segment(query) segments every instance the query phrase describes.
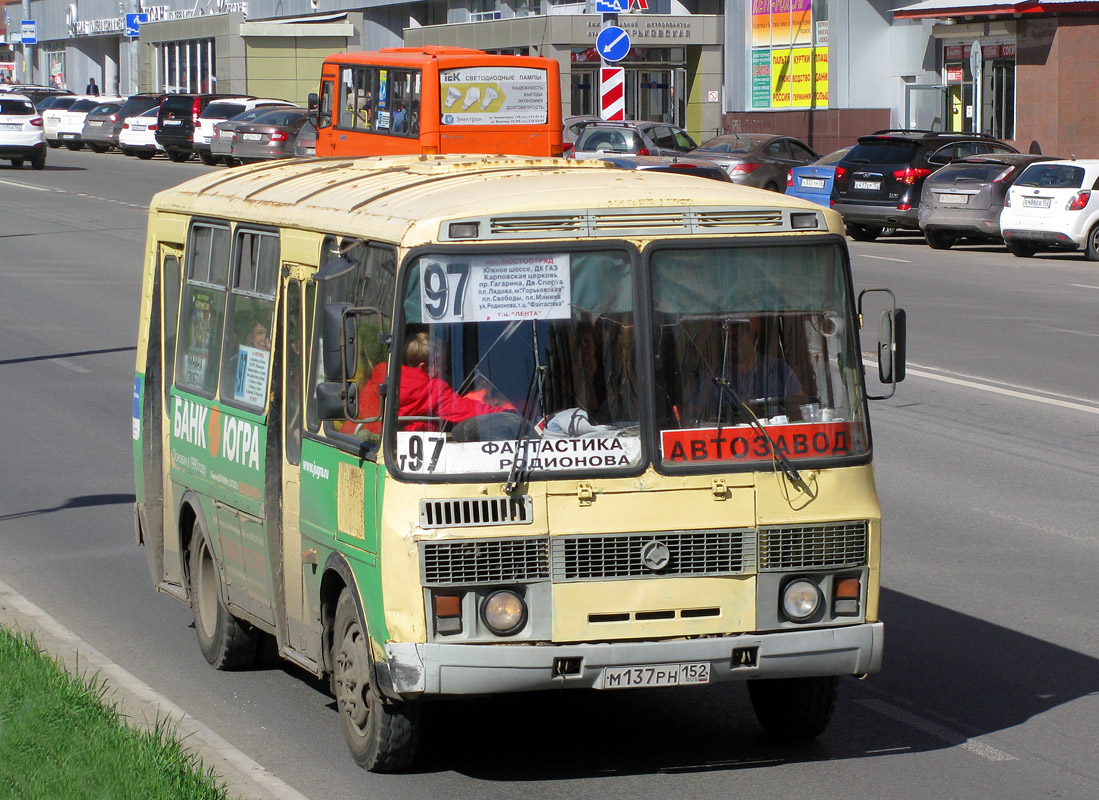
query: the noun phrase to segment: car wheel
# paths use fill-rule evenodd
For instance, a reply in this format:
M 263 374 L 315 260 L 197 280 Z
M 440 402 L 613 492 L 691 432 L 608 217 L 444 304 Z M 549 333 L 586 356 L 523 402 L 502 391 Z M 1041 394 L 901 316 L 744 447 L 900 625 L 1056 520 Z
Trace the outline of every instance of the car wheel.
M 924 231 L 924 235 L 928 244 L 932 249 L 941 250 L 950 249 L 957 239 L 957 234 L 953 231 L 947 231 L 930 228 Z
M 188 161 L 191 156 L 190 152 L 173 149 L 167 149 L 166 153 L 170 160 L 176 163 L 182 163 Z
M 136 151 L 132 153 L 142 160 L 148 160 L 152 159 L 155 154 L 155 151 L 142 150 L 140 151 Z
M 391 772 L 408 767 L 415 757 L 419 741 L 421 715 L 419 704 L 384 700 L 371 679 L 370 651 L 366 633 L 358 617 L 355 601 L 348 589 L 344 589 L 337 603 L 332 641 L 333 689 L 346 740 L 354 760 L 362 767 L 375 772 Z
M 24 162 L 24 158 L 14 158 L 9 160 L 14 169 L 22 169 Z
M 200 159 L 204 165 L 211 166 L 215 166 L 220 162 L 220 158 L 215 156 L 208 152 L 200 151 L 199 154 Z
M 778 186 L 772 182 L 768 182 L 763 188 L 768 191 L 778 192 L 779 190 Z
M 72 151 L 79 151 L 83 149 L 83 143 L 77 142 L 66 142 L 65 147 Z
M 89 144 L 89 147 L 96 153 L 106 153 L 110 149 L 110 145 L 96 144 Z
M 260 634 L 233 617 L 228 609 L 219 569 L 207 536 L 196 520 L 193 525 L 189 561 L 189 582 L 195 629 L 202 655 L 215 669 L 224 670 L 253 665 L 257 654 Z
M 60 147 L 61 145 L 60 141 L 52 140 L 47 140 L 47 144 L 49 148 L 56 149 Z
M 31 163 L 33 170 L 42 170 L 45 168 L 46 160 L 46 151 L 42 150 L 40 154 L 32 158 Z
M 229 156 L 224 156 L 224 162 L 227 167 L 234 167 L 239 165 L 240 163 L 239 161 Z
M 884 229 L 880 226 L 871 226 L 854 223 L 847 223 L 847 232 L 854 240 L 862 242 L 868 242 L 876 240 L 881 234 Z
M 1034 243 L 1022 241 L 1009 241 L 1005 243 L 1009 252 L 1018 257 L 1027 258 L 1034 256 L 1038 250 L 1038 246 Z
M 1099 222 L 1090 229 L 1087 239 L 1086 246 L 1086 256 L 1089 261 L 1099 261 Z
M 833 714 L 837 694 L 838 678 L 834 676 L 822 677 L 753 680 L 748 682 L 750 700 L 758 720 L 767 733 L 783 740 L 805 740 L 815 738 L 825 730 Z

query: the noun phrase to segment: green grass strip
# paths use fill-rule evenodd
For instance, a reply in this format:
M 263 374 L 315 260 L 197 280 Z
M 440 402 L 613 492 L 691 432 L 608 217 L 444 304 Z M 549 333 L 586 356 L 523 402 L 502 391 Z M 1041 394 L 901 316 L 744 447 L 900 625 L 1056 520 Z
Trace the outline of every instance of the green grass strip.
M 13 800 L 226 800 L 230 797 L 211 770 L 203 768 L 201 760 L 185 749 L 167 724 L 158 721 L 151 731 L 129 727 L 114 705 L 104 700 L 104 688 L 95 676 L 87 683 L 69 674 L 59 662 L 40 650 L 32 636 L 16 633 L 0 627 L 0 797 Z

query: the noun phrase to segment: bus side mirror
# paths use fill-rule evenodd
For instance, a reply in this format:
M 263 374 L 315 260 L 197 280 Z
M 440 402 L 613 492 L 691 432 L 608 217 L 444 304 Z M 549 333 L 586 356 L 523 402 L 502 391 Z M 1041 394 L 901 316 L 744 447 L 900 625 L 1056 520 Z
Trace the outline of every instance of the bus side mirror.
M 357 328 L 354 314 L 350 313 L 353 307 L 350 303 L 332 303 L 325 306 L 323 320 L 323 361 L 325 380 L 331 382 L 346 382 L 354 379 L 357 367 L 357 353 L 358 343 Z
M 877 346 L 878 364 L 878 376 L 881 383 L 889 385 L 890 390 L 887 394 L 879 395 L 867 394 L 868 399 L 888 399 L 895 393 L 897 383 L 903 381 L 905 374 L 906 346 L 906 314 L 904 309 L 897 309 L 894 293 L 888 289 L 867 289 L 859 293 L 858 300 L 858 316 L 860 328 L 863 326 L 864 314 L 863 302 L 866 295 L 873 293 L 883 293 L 888 295 L 890 305 L 881 313 Z
M 307 106 L 308 110 L 313 111 L 317 110 L 318 102 L 318 96 L 316 92 L 312 92 L 308 94 L 307 101 Z
M 354 381 L 347 382 L 323 382 L 317 385 L 316 390 L 317 412 L 318 418 L 322 420 L 334 420 L 355 419 L 358 415 L 358 386 Z

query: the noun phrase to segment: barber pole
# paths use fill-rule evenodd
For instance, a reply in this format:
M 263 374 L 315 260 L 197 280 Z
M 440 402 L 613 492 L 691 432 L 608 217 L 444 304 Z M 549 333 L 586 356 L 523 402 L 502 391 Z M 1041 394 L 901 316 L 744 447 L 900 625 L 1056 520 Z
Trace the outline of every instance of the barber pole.
M 601 74 L 600 96 L 601 100 L 601 117 L 606 120 L 617 121 L 625 119 L 624 83 L 625 75 L 625 68 L 615 67 L 602 67 Z

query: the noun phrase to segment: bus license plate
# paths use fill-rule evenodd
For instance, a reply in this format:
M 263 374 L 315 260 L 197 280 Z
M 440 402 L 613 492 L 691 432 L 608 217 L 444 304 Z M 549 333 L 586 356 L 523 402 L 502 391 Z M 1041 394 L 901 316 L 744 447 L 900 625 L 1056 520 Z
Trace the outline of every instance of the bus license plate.
M 655 687 L 706 684 L 710 681 L 710 662 L 705 662 L 621 667 L 604 667 L 600 688 L 606 689 Z
M 880 189 L 881 185 L 880 181 L 862 181 L 856 180 L 854 183 L 854 189 L 859 190 L 876 190 Z
M 968 201 L 968 196 L 960 194 L 939 194 L 938 197 L 939 201 L 944 204 L 966 204 Z
M 1025 207 L 1036 208 L 1050 208 L 1051 202 L 1051 198 L 1046 198 L 1024 197 L 1022 205 Z
M 822 189 L 825 185 L 825 181 L 821 179 L 801 178 L 801 186 L 804 188 L 809 188 Z
M 246 141 L 258 141 L 262 139 L 262 134 L 256 133 L 246 133 L 242 135 L 242 139 Z

